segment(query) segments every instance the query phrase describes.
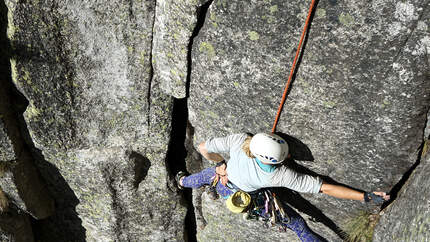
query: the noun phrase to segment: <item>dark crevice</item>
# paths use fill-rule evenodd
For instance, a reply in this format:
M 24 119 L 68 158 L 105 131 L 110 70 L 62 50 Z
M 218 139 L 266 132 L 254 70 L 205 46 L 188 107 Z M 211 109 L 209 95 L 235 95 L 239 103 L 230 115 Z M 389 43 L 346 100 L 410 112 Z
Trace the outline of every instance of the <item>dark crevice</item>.
M 187 62 L 188 66 L 187 67 L 186 89 L 186 97 L 189 97 L 190 84 L 191 80 L 192 60 L 192 50 L 195 37 L 197 37 L 200 31 L 204 24 L 206 18 L 207 12 L 210 6 L 213 2 L 213 0 L 210 0 L 198 8 L 197 9 L 197 22 L 195 27 L 190 38 L 189 45 L 188 43 Z
M 182 99 L 174 99 L 174 102 L 172 114 L 172 127 L 166 161 L 166 166 L 171 176 L 173 178 L 178 171 L 186 171 L 187 167 L 185 159 L 187 155 L 185 144 L 186 140 L 188 120 L 188 113 L 187 98 Z M 187 70 L 186 97 L 189 97 L 189 91 L 191 75 L 192 61 L 192 50 L 194 38 L 197 36 L 204 24 L 208 10 L 213 1 L 211 0 L 197 8 L 197 22 L 189 41 L 187 59 L 188 63 Z M 184 236 L 186 241 L 197 241 L 197 224 L 194 205 L 193 206 L 192 190 L 188 189 L 181 192 L 187 207 L 187 213 L 185 219 L 185 234 Z
M 0 236 L 5 233 L 7 238 L 4 238 L 0 237 L 0 241 L 17 241 L 30 242 L 35 241 L 30 221 L 28 214 L 24 213 L 18 208 L 12 204 L 11 208 L 7 212 L 0 214 L 0 223 L 1 225 Z
M 46 219 L 38 220 L 33 219 L 32 222 L 33 230 L 37 241 L 55 242 L 58 241 L 86 241 L 86 230 L 82 225 L 82 221 L 78 215 L 76 207 L 80 202 L 76 195 L 60 172 L 58 168 L 45 159 L 41 151 L 33 147 L 32 152 L 33 156 L 37 162 L 38 167 L 48 186 L 48 188 L 55 201 L 56 209 L 55 213 Z
M 194 129 L 188 120 L 187 124 L 185 145 L 185 149 L 187 150 L 186 162 L 186 166 L 188 173 L 196 173 L 201 171 L 203 167 L 203 163 L 201 154 L 195 149 L 193 139 L 194 141 Z M 207 224 L 207 223 L 203 215 L 202 206 L 202 198 L 201 196 L 203 192 L 203 188 L 198 189 L 192 189 L 192 204 L 194 208 L 194 214 L 190 214 L 189 216 L 194 216 L 195 221 L 196 225 L 200 228 L 204 228 Z
M 153 61 L 154 63 L 153 56 L 153 46 L 155 35 L 155 30 L 156 12 L 157 8 L 156 4 L 157 4 L 155 1 L 154 5 L 154 9 L 153 11 L 154 13 L 152 25 L 152 33 L 149 56 L 149 63 L 150 67 L 149 72 L 148 86 L 147 91 L 147 120 L 148 130 L 150 130 L 151 124 L 151 97 L 152 85 L 154 77 L 154 72 Z
M 13 175 L 13 181 L 17 187 L 19 196 L 24 202 L 29 213 L 36 218 L 45 218 L 51 215 L 54 211 L 54 202 L 48 192 L 45 183 L 38 172 L 33 158 L 31 154 L 29 146 L 24 142 L 23 135 L 19 120 L 20 113 L 16 112 L 18 108 L 20 111 L 23 107 L 15 108 L 15 103 L 25 103 L 27 102 L 17 101 L 12 98 L 20 97 L 12 81 L 10 61 L 13 51 L 9 40 L 7 37 L 7 30 L 8 22 L 7 15 L 8 9 L 4 2 L 0 1 L 0 8 L 1 17 L 0 24 L 0 43 L 1 47 L 0 60 L 0 111 L 7 135 L 12 144 L 16 159 L 10 170 Z
M 185 147 L 186 129 L 188 117 L 187 98 L 182 99 L 174 99 L 173 109 L 172 114 L 172 127 L 166 160 L 166 166 L 169 173 L 172 178 L 180 171 L 186 171 L 186 161 L 185 163 L 186 152 Z M 187 241 L 198 241 L 196 236 L 197 232 L 194 212 L 194 208 L 192 202 L 192 192 L 189 190 L 184 190 L 181 195 L 187 207 L 187 213 L 185 219 L 185 237 Z
M 52 64 L 54 60 L 41 58 L 41 52 L 29 49 L 28 44 L 17 42 L 11 43 L 7 37 L 6 31 L 8 24 L 7 14 L 8 10 L 4 2 L 0 0 L 0 31 L 0 110 L 17 159 L 11 167 L 15 185 L 18 189 L 20 199 L 24 201 L 28 211 L 33 217 L 29 219 L 34 235 L 35 241 L 85 241 L 85 230 L 82 226 L 82 222 L 77 215 L 76 206 L 79 202 L 76 196 L 60 173 L 58 168 L 45 160 L 41 151 L 36 148 L 32 140 L 26 123 L 23 114 L 29 103 L 25 97 L 14 85 L 11 72 L 10 59 L 13 58 L 17 60 L 17 69 L 22 63 L 26 64 L 31 61 L 37 63 L 42 62 Z M 16 11 L 26 11 L 21 9 L 22 5 L 18 5 Z M 25 215 L 25 211 L 17 211 L 23 215 Z M 69 81 L 67 85 L 73 85 Z M 62 37 L 57 33 L 57 37 Z
M 167 167 L 170 175 L 174 176 L 177 172 L 186 170 L 185 161 L 186 153 L 184 144 L 186 135 L 186 128 L 188 117 L 187 99 L 174 99 L 173 109 L 172 114 L 172 129 L 170 135 L 170 139 L 167 154 Z
M 429 144 L 428 143 L 426 139 L 430 139 L 430 135 L 429 137 L 424 137 L 425 139 L 417 150 L 417 155 L 415 163 L 414 163 L 402 177 L 398 183 L 394 185 L 390 192 L 389 191 L 390 196 L 390 200 L 386 202 L 383 204 L 381 209 L 383 210 L 393 202 L 395 201 L 398 196 L 399 193 L 407 182 L 415 170 L 420 164 L 422 159 L 425 154 L 424 153 L 428 147 L 425 147 Z M 426 118 L 423 133 L 425 133 L 426 126 L 427 126 L 428 121 Z M 427 115 L 430 111 L 430 108 L 427 113 Z
M 404 173 L 402 177 L 398 183 L 393 186 L 389 193 L 391 197 L 390 196 L 390 200 L 385 203 L 382 208 L 384 208 L 386 207 L 397 198 L 399 192 L 409 179 L 411 175 L 420 163 L 421 159 L 421 156 L 424 145 L 424 142 L 420 147 L 419 149 L 418 156 L 415 163 L 410 167 L 406 173 Z

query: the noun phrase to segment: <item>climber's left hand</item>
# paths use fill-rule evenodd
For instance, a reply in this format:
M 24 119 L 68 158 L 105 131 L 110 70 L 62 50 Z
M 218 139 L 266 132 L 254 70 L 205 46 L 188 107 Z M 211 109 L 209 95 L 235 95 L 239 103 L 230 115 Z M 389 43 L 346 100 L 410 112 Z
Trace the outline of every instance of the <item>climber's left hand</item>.
M 220 183 L 221 182 L 225 187 L 228 181 L 228 178 L 226 169 L 226 165 L 225 163 L 221 165 L 216 167 L 216 178 L 214 179 L 219 179 Z

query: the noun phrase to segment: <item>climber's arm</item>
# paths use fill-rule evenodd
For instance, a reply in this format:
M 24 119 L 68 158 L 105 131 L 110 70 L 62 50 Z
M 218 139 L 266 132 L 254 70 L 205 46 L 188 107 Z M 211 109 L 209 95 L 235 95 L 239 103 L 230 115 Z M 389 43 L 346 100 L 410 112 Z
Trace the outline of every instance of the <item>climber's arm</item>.
M 355 200 L 364 201 L 364 193 L 341 185 L 339 185 L 329 184 L 324 182 L 322 183 L 320 191 L 323 193 L 337 198 Z
M 203 142 L 199 144 L 199 150 L 200 154 L 208 160 L 216 162 L 220 162 L 221 161 L 225 159 L 219 154 L 217 153 L 212 153 L 208 152 L 207 148 L 206 147 L 206 142 Z
M 211 138 L 204 142 L 199 144 L 199 150 L 202 155 L 207 159 L 211 161 L 219 162 L 225 159 L 219 154 L 224 153 L 229 153 L 232 147 L 241 146 L 243 142 L 248 135 L 245 133 L 240 133 L 238 134 L 233 134 L 223 137 Z
M 323 183 L 320 190 L 323 193 L 337 198 L 354 200 L 363 201 L 365 201 L 365 193 L 340 185 L 329 184 L 324 182 Z M 390 198 L 391 197 L 384 192 L 372 192 L 375 194 L 379 196 L 385 201 L 389 200 Z

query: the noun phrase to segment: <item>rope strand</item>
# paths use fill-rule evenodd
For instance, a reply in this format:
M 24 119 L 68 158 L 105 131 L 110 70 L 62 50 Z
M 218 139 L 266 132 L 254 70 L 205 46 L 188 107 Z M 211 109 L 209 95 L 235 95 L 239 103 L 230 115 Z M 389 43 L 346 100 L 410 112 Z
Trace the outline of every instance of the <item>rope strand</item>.
M 272 133 L 275 133 L 277 124 L 278 124 L 279 118 L 283 108 L 286 98 L 287 93 L 294 73 L 296 67 L 296 63 L 299 55 L 301 51 L 302 43 L 307 31 L 311 16 L 315 3 L 316 0 L 312 0 L 309 10 L 308 14 L 302 34 L 299 43 L 293 63 L 287 83 L 284 90 L 280 105 L 279 105 L 277 113 L 272 129 Z

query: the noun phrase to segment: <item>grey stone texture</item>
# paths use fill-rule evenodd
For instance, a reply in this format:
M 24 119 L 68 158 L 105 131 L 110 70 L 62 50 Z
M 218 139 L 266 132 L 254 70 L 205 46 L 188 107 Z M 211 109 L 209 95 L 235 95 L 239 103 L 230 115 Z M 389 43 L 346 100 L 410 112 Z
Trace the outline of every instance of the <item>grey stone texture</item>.
M 204 217 L 207 223 L 206 227 L 203 230 L 199 228 L 197 235 L 198 241 L 250 241 L 257 238 L 260 241 L 291 241 L 298 242 L 300 241 L 293 231 L 288 230 L 285 232 L 279 232 L 277 227 L 269 228 L 263 228 L 263 222 L 251 220 L 253 221 L 243 219 L 242 214 L 233 214 L 225 207 L 225 200 L 221 199 L 215 201 L 211 200 L 205 193 L 202 196 L 202 202 L 204 205 L 202 209 Z
M 427 116 L 427 121 L 425 130 L 423 139 L 430 139 L 430 109 Z
M 13 82 L 30 102 L 24 114 L 31 136 L 36 147 L 47 146 L 58 149 L 83 149 L 95 146 L 116 146 L 141 142 L 148 132 L 147 128 L 148 118 L 145 114 L 148 109 L 148 89 L 151 78 L 151 65 L 149 60 L 152 36 L 153 13 L 155 6 L 155 1 L 146 1 L 130 3 L 119 1 L 109 3 L 99 2 L 68 1 L 62 2 L 54 1 L 29 3 L 6 1 L 10 16 L 8 32 L 12 47 L 17 51 L 17 57 L 11 60 Z
M 12 144 L 7 134 L 5 125 L 1 117 L 0 119 L 0 162 L 5 161 L 10 161 L 16 159 L 15 153 L 14 153 Z
M 318 174 L 328 176 L 336 181 L 360 189 L 389 191 L 415 161 L 414 151 L 421 145 L 430 98 L 429 64 L 429 1 L 398 1 L 381 0 L 372 2 L 348 1 L 320 1 L 317 7 L 298 71 L 284 108 L 277 130 L 295 137 L 308 146 L 314 158 L 314 162 L 298 162 Z M 209 138 L 237 132 L 270 132 L 290 69 L 310 1 L 220 1 L 212 2 L 208 11 L 205 24 L 194 41 L 192 52 L 192 70 L 190 88 L 189 113 L 190 121 L 195 128 L 196 143 Z M 357 210 L 365 209 L 360 202 L 342 201 L 322 195 L 303 195 L 339 226 Z M 326 228 L 314 229 L 332 242 L 340 239 Z M 223 230 L 240 230 L 235 225 L 227 225 L 217 228 Z
M 430 189 L 428 185 L 430 181 L 430 156 L 428 153 L 426 158 L 424 156 L 420 163 L 406 183 L 400 192 L 396 200 L 380 214 L 382 215 L 378 224 L 375 230 L 374 241 L 428 241 L 430 237 L 430 206 L 429 201 L 430 193 Z
M 162 89 L 167 93 L 177 98 L 184 98 L 187 94 L 186 86 L 188 73 L 188 57 L 189 53 L 188 48 L 192 34 L 197 22 L 197 10 L 206 0 L 187 0 L 183 1 L 165 0 L 158 0 L 156 6 L 155 21 L 154 26 L 153 47 L 152 51 L 153 55 L 153 64 L 155 76 L 160 80 Z
M 5 71 L 6 67 L 2 64 L 0 79 L 2 82 L 2 88 L 0 88 L 0 110 L 1 120 L 6 128 L 3 129 L 5 137 L 7 141 L 8 147 L 2 146 L 1 150 L 8 153 L 13 160 L 1 160 L 0 167 L 0 189 L 5 191 L 7 196 L 16 203 L 15 205 L 35 218 L 39 219 L 43 219 L 53 214 L 54 210 L 54 203 L 35 165 L 35 161 L 30 152 L 25 144 L 24 138 L 18 125 L 19 120 L 12 104 L 12 89 L 10 83 L 6 82 L 10 78 L 5 78 Z M 0 59 L 1 64 L 8 58 L 8 55 L 2 55 Z
M 46 1 L 26 2 L 10 0 L 5 2 L 9 11 L 8 36 L 15 52 L 11 61 L 12 79 L 18 90 L 25 96 L 29 103 L 23 115 L 33 147 L 31 151 L 56 203 L 56 213 L 48 218 L 35 223 L 38 228 L 37 238 L 43 241 L 136 241 L 184 240 L 184 219 L 186 210 L 172 183 L 166 161 L 170 130 L 172 97 L 161 92 L 159 80 L 153 77 L 151 59 L 152 35 L 156 1 Z
M 187 241 L 185 222 L 187 206 L 172 180 L 173 173 L 182 158 L 167 155 L 176 144 L 171 144 L 175 98 L 188 98 L 189 122 L 185 146 L 189 152 L 184 166 L 192 173 L 209 166 L 194 149 L 198 143 L 208 138 L 233 133 L 270 131 L 305 19 L 310 1 L 254 0 L 247 1 L 205 0 L 175 0 L 97 1 L 61 0 L 33 1 L 5 0 L 7 11 L 7 35 L 11 49 L 10 57 L 11 83 L 27 100 L 28 104 L 21 118 L 0 119 L 0 161 L 17 160 L 0 180 L 0 185 L 19 211 L 34 217 L 33 229 L 36 241 Z M 415 161 L 415 152 L 428 134 L 424 129 L 430 105 L 429 57 L 430 45 L 429 0 L 374 0 L 370 2 L 329 0 L 318 3 L 302 57 L 277 130 L 295 137 L 309 148 L 315 161 L 303 161 L 295 155 L 298 167 L 303 166 L 318 174 L 363 190 L 390 190 Z M 240 216 L 229 213 L 221 200 L 211 201 L 199 190 L 192 193 L 198 241 L 270 241 L 277 240 L 298 241 L 295 233 L 264 229 L 260 223 L 242 220 Z M 358 210 L 367 209 L 362 203 L 331 198 L 324 195 L 300 195 L 284 190 L 290 203 L 298 209 L 313 230 L 330 241 L 340 241 L 338 228 Z M 402 193 L 382 218 L 376 237 L 390 236 L 389 230 L 397 226 L 389 217 L 401 203 Z M 404 214 L 405 219 L 415 218 L 418 229 L 426 225 L 426 217 Z M 1 110 L 12 101 L 2 95 L 0 101 Z M 12 132 L 5 132 L 6 122 L 14 123 Z M 425 173 L 416 172 L 413 179 L 425 179 Z M 199 17 L 205 17 L 203 24 L 198 22 Z

